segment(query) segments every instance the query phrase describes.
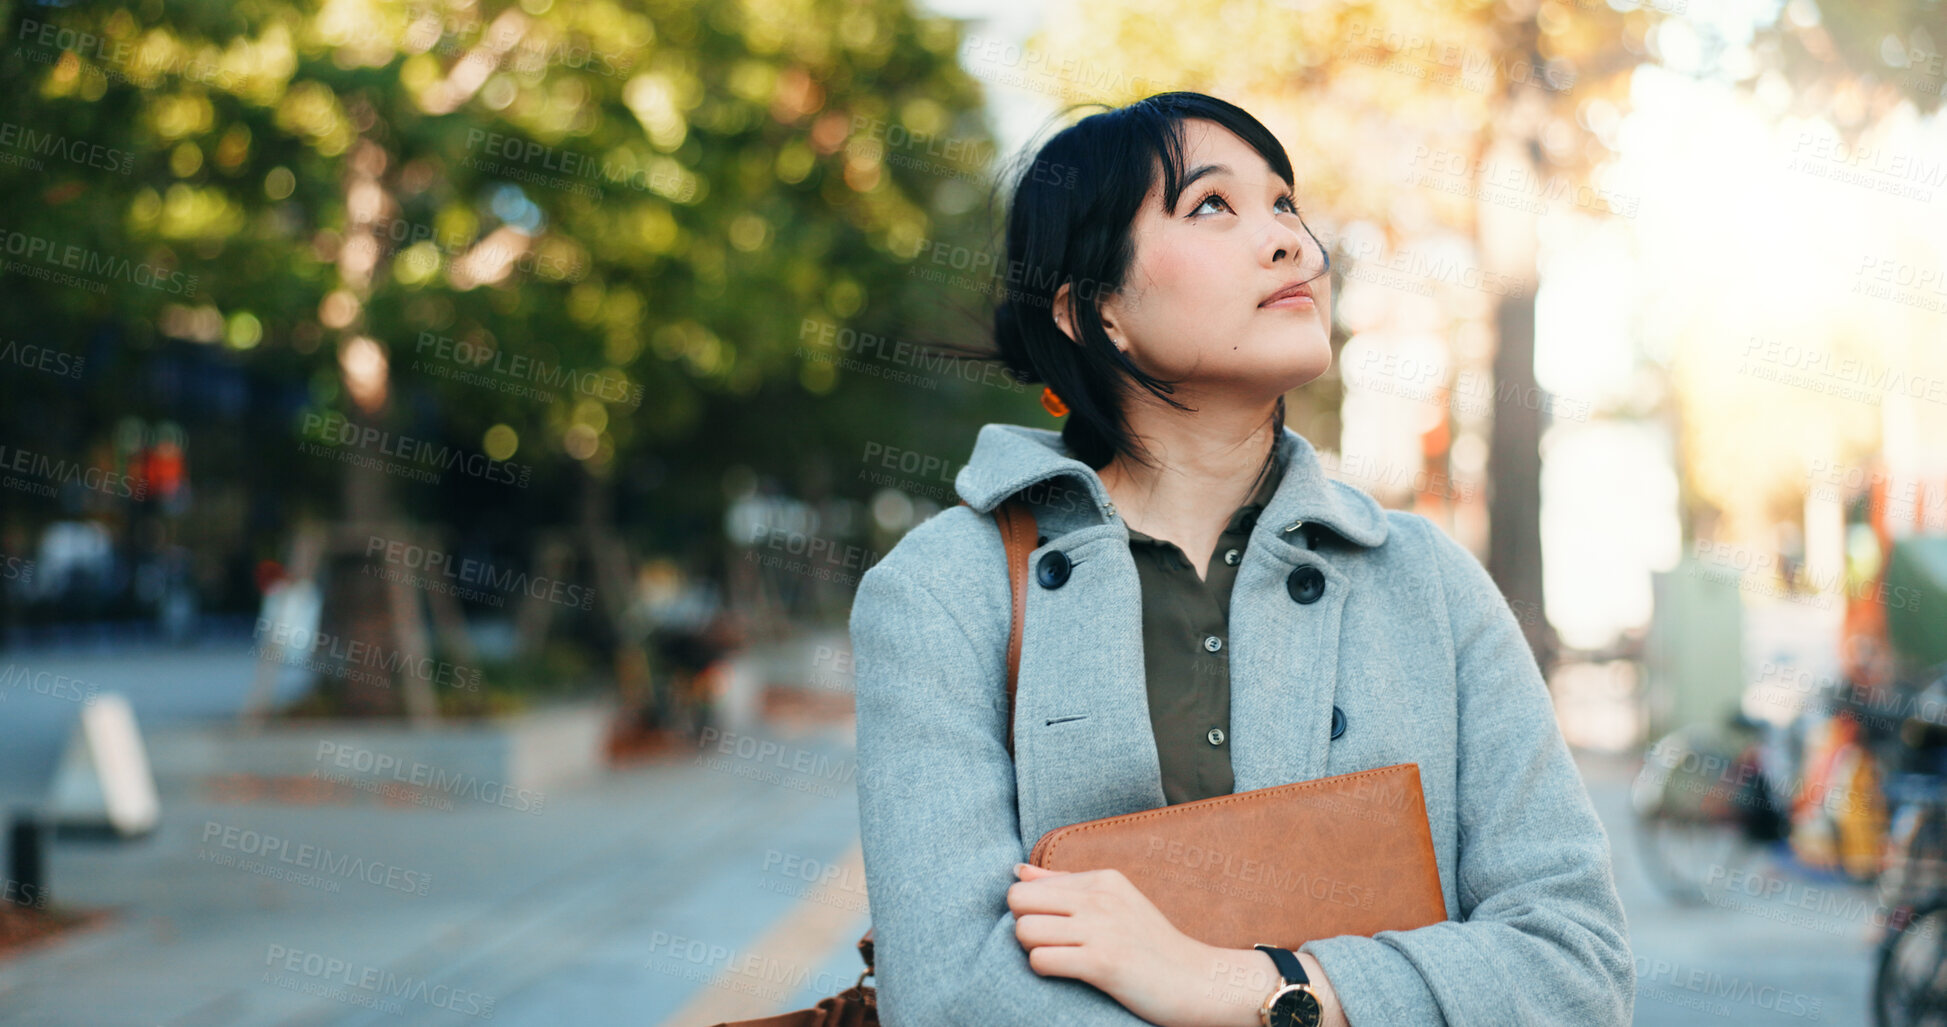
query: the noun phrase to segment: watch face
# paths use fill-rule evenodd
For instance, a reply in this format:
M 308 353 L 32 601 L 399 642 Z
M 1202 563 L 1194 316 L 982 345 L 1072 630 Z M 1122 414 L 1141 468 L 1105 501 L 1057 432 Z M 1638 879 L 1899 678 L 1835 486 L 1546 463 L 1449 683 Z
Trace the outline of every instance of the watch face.
M 1316 997 L 1307 990 L 1291 990 L 1279 996 L 1271 1008 L 1270 1027 L 1318 1027 L 1322 1020 L 1322 1009 Z

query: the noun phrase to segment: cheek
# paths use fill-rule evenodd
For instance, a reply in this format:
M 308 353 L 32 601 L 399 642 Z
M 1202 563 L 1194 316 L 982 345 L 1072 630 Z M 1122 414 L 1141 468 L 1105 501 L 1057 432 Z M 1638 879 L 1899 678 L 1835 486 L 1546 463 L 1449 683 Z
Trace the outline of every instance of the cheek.
M 1200 326 L 1212 327 L 1214 322 L 1235 317 L 1225 311 L 1243 299 L 1238 280 L 1222 273 L 1223 263 L 1190 247 L 1173 247 L 1158 253 L 1145 269 L 1147 273 L 1147 321 L 1179 331 Z

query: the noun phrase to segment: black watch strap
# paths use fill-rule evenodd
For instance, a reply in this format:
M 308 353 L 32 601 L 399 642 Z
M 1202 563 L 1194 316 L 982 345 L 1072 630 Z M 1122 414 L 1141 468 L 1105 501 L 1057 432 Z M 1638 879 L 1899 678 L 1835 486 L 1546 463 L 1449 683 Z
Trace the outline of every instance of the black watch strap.
M 1285 982 L 1291 984 L 1309 984 L 1308 977 L 1300 961 L 1294 953 L 1289 950 L 1263 943 L 1258 943 L 1253 947 L 1269 954 Z

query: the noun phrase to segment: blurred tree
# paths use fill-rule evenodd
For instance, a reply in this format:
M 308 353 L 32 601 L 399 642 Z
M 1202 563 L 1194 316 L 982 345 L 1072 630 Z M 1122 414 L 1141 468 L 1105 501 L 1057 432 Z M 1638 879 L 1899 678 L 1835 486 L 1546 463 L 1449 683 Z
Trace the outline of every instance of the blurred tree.
M 1812 0 L 1789 0 L 1768 10 L 1774 17 L 1760 31 L 1758 72 L 1775 71 L 1792 84 L 1795 101 L 1804 109 L 1819 113 L 1839 111 L 1835 126 L 1852 137 L 1900 104 L 1910 102 L 1921 115 L 1937 111 L 1947 93 L 1947 59 L 1941 48 L 1947 44 L 1947 7 L 1936 0 L 1875 0 L 1871 2 L 1820 4 Z M 1744 81 L 1755 84 L 1758 74 Z
M 340 480 L 341 543 L 402 530 L 399 507 L 497 523 L 519 537 L 544 524 L 580 525 L 584 584 L 595 586 L 617 643 L 631 575 L 593 566 L 623 550 L 613 529 L 613 479 L 656 468 L 633 511 L 643 539 L 666 546 L 721 547 L 719 475 L 739 463 L 787 473 L 800 445 L 881 436 L 885 409 L 804 402 L 832 391 L 833 374 L 799 349 L 806 320 L 899 322 L 928 312 L 896 254 L 950 231 L 958 212 L 939 210 L 937 180 L 891 173 L 853 134 L 862 119 L 922 121 L 979 133 L 975 89 L 954 63 L 958 25 L 915 15 L 902 0 L 419 4 L 358 0 L 256 3 L 142 1 L 71 8 L 0 3 L 11 39 L 0 118 L 45 150 L 30 164 L 0 165 L 0 225 L 59 256 L 71 249 L 146 269 L 150 285 L 102 272 L 103 289 L 51 287 L 9 267 L 0 284 L 11 322 L 49 339 L 73 339 L 100 325 L 126 340 L 88 382 L 87 402 L 8 406 L 6 431 L 76 454 L 101 435 L 104 421 L 150 401 L 134 390 L 157 347 L 194 339 L 306 391 L 272 433 L 226 433 L 224 458 L 196 464 L 196 475 L 262 474 L 253 487 L 307 490 Z M 325 631 L 411 655 L 426 649 L 363 553 L 341 551 Z M 397 713 L 397 691 L 325 677 L 347 709 Z M 106 171 L 70 155 L 104 152 L 127 159 Z M 35 386 L 8 368 L 8 396 Z

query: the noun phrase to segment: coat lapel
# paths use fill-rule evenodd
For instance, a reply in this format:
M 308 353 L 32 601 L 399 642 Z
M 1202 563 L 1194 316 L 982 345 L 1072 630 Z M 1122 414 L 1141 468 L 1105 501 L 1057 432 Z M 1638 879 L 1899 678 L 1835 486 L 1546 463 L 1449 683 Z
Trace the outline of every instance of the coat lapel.
M 1030 580 L 1015 716 L 1017 797 L 1024 846 L 1056 827 L 1165 805 L 1146 691 L 1139 579 L 1126 531 L 1095 471 L 1066 454 L 1055 431 L 992 423 L 982 428 L 973 456 L 956 478 L 956 489 L 983 515 L 1018 491 L 1036 507 L 1038 532 L 1049 539 L 1030 555 L 1030 573 L 1045 552 L 1060 548 L 1074 567 L 1062 587 L 1049 590 Z M 1325 554 L 1333 549 L 1307 550 L 1297 523 L 1320 525 L 1357 546 L 1379 545 L 1388 533 L 1383 508 L 1354 486 L 1326 479 L 1310 443 L 1287 426 L 1280 436 L 1288 457 L 1285 477 L 1259 517 L 1233 589 L 1230 625 L 1232 763 L 1236 792 L 1324 776 L 1329 755 L 1331 714 L 1337 689 L 1341 620 L 1354 584 Z M 1285 585 L 1291 572 L 1308 563 L 1325 575 L 1325 593 L 1314 603 L 1299 604 Z

